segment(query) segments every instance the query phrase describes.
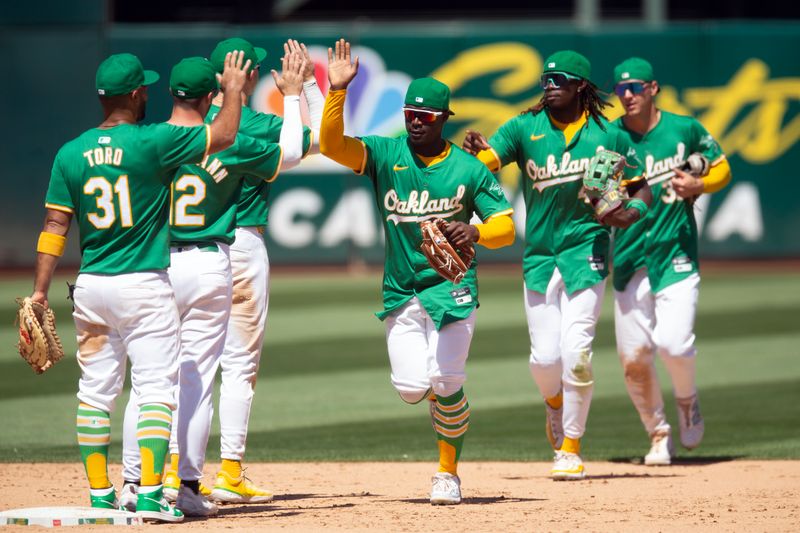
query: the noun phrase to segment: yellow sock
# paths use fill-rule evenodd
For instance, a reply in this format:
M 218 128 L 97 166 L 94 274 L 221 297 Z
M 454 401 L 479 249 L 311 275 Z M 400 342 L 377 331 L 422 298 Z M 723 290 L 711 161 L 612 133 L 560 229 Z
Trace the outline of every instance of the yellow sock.
M 107 460 L 106 456 L 100 453 L 91 453 L 86 459 L 85 465 L 90 486 L 93 489 L 100 489 L 107 488 L 111 486 L 107 471 Z
M 578 454 L 580 453 L 580 438 L 576 439 L 565 437 L 563 444 L 560 451 Z
M 241 477 L 242 470 L 240 461 L 227 459 L 222 459 L 221 466 L 221 470 L 228 474 L 232 477 L 237 478 Z
M 456 448 L 444 440 L 438 440 L 439 456 L 439 472 L 446 472 L 457 476 Z
M 557 395 L 552 397 L 545 400 L 550 407 L 554 409 L 560 409 L 563 404 L 563 395 L 561 391 Z
M 179 463 L 179 454 L 170 454 L 170 470 L 172 470 L 176 472 L 178 471 Z

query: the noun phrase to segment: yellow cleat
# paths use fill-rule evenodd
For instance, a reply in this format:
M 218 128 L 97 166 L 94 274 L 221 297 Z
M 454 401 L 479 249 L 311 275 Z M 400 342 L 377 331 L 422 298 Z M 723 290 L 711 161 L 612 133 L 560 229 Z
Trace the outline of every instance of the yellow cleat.
M 255 486 L 249 479 L 243 475 L 237 478 L 232 477 L 227 472 L 221 471 L 217 475 L 216 482 L 210 495 L 210 500 L 219 503 L 263 503 L 272 501 L 273 497 L 273 493 Z
M 177 471 L 167 468 L 164 473 L 163 482 L 163 495 L 166 500 L 171 503 L 175 503 L 176 502 L 180 484 L 180 480 L 178 476 Z
M 199 490 L 200 494 L 208 498 L 211 494 L 213 490 L 210 489 L 205 485 L 201 482 L 199 484 Z

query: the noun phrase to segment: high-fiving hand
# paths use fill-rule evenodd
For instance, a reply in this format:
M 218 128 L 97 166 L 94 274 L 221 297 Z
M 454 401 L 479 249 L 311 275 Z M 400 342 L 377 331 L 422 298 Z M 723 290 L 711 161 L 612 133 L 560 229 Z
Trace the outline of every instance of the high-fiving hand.
M 342 38 L 337 41 L 335 45 L 335 51 L 328 47 L 328 73 L 331 90 L 341 90 L 346 88 L 356 75 L 358 70 L 358 57 L 357 55 L 351 63 L 351 50 L 350 43 Z
M 276 86 L 284 96 L 299 96 L 302 92 L 304 77 L 304 73 L 307 65 L 307 61 L 301 54 L 290 52 L 283 55 L 282 62 L 282 71 L 280 75 L 274 70 L 270 70 L 276 85 Z
M 294 53 L 303 57 L 306 61 L 306 65 L 303 73 L 304 79 L 306 82 L 315 80 L 315 67 L 305 44 L 293 39 L 288 39 L 284 46 L 284 54 Z
M 224 65 L 224 69 L 221 75 L 218 74 L 218 80 L 224 93 L 229 95 L 234 93 L 238 93 L 242 91 L 248 79 L 248 75 L 251 64 L 250 60 L 244 61 L 244 51 L 234 51 L 226 54 Z

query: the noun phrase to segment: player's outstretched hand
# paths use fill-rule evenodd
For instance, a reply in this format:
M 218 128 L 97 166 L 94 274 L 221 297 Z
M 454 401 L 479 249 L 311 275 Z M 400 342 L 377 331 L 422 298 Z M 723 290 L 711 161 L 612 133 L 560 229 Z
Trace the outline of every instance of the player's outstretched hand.
M 477 155 L 478 152 L 489 149 L 491 148 L 486 139 L 480 132 L 468 129 L 462 144 L 462 149 L 473 155 Z
M 243 90 L 248 78 L 248 74 L 251 64 L 250 60 L 244 61 L 244 52 L 237 50 L 226 54 L 223 72 L 218 77 L 222 89 L 225 94 L 232 94 Z
M 460 247 L 471 245 L 479 239 L 479 231 L 473 226 L 463 222 L 455 221 L 447 224 L 443 231 L 444 236 L 452 243 Z
M 331 90 L 341 90 L 346 88 L 356 75 L 358 70 L 358 55 L 351 62 L 351 50 L 350 43 L 342 38 L 337 41 L 335 45 L 335 51 L 328 47 L 328 73 Z
M 301 55 L 293 52 L 288 52 L 282 59 L 282 71 L 280 75 L 274 70 L 270 70 L 272 75 L 278 88 L 284 96 L 299 96 L 302 92 L 306 62 L 305 58 Z
M 315 67 L 305 44 L 293 39 L 288 39 L 284 46 L 285 55 L 290 52 L 298 54 L 304 58 L 306 62 L 306 65 L 303 72 L 304 81 L 315 81 Z
M 675 175 L 671 180 L 672 187 L 678 196 L 685 199 L 695 197 L 702 194 L 704 186 L 702 179 L 696 177 L 689 173 L 678 168 L 674 169 Z

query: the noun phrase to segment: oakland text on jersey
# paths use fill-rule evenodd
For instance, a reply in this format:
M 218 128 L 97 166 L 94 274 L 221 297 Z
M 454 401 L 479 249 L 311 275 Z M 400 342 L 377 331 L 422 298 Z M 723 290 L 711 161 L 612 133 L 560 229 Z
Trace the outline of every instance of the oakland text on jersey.
M 416 190 L 411 190 L 407 201 L 400 200 L 395 189 L 390 189 L 384 197 L 384 206 L 386 210 L 392 213 L 386 217 L 386 221 L 392 221 L 396 224 L 400 222 L 416 221 L 421 219 L 417 215 L 426 215 L 434 213 L 443 218 L 447 218 L 463 210 L 465 206 L 460 202 L 466 192 L 466 188 L 463 184 L 458 186 L 455 196 L 448 198 L 438 198 L 430 199 L 428 190 L 420 192 Z M 412 216 L 398 216 L 400 215 L 414 215 Z
M 548 187 L 562 183 L 581 179 L 583 174 L 588 167 L 590 158 L 588 157 L 573 159 L 570 152 L 566 152 L 562 155 L 560 163 L 556 163 L 556 156 L 552 154 L 548 154 L 545 164 L 539 167 L 533 159 L 528 159 L 526 166 L 526 171 L 529 178 L 535 182 L 533 186 L 540 191 Z
M 652 185 L 660 182 L 674 175 L 673 169 L 679 166 L 685 161 L 686 155 L 686 145 L 682 142 L 677 142 L 675 155 L 666 157 L 657 161 L 651 153 L 646 154 L 645 159 L 645 171 L 648 178 L 648 182 Z

